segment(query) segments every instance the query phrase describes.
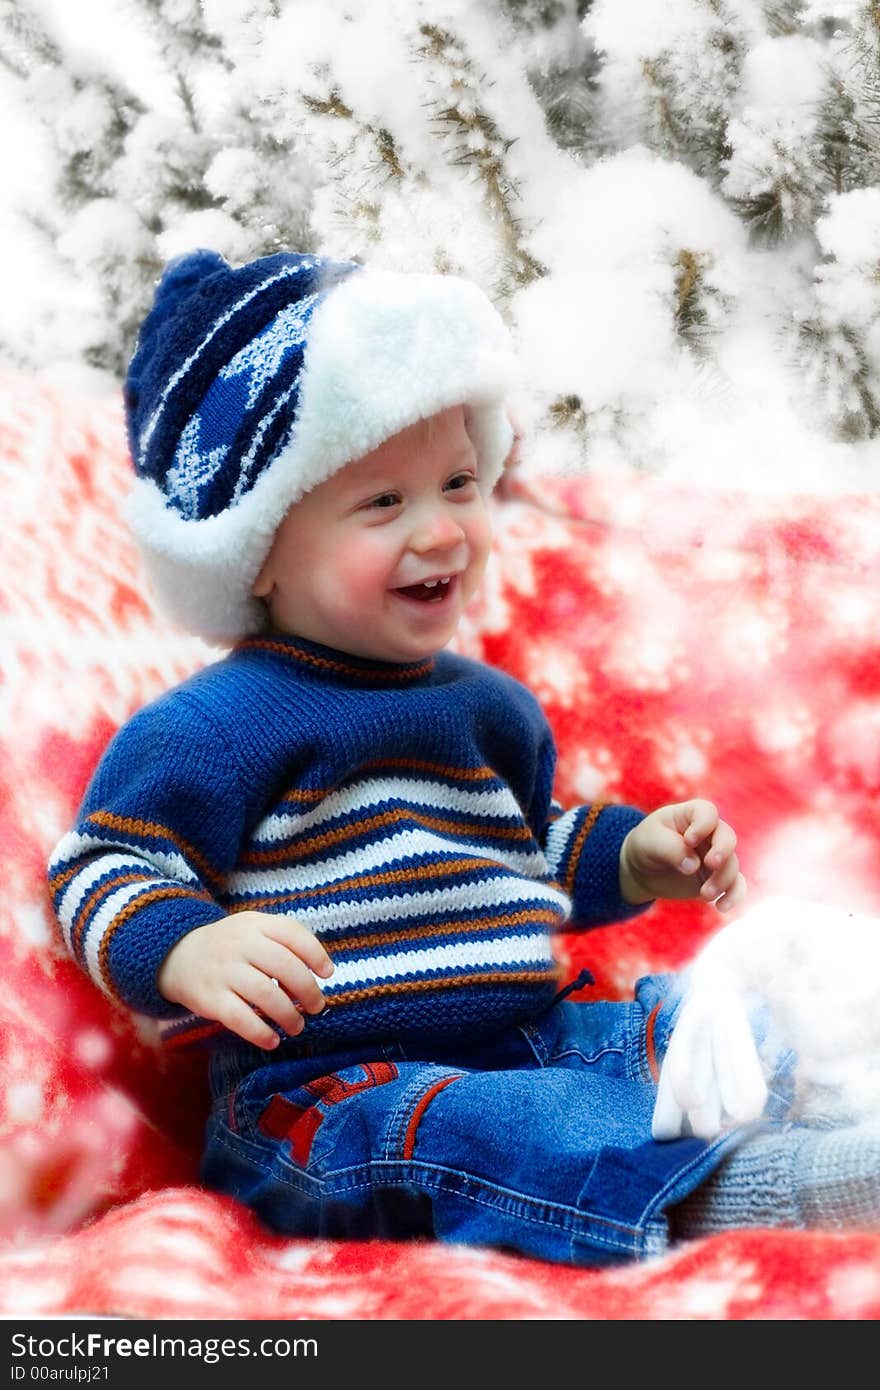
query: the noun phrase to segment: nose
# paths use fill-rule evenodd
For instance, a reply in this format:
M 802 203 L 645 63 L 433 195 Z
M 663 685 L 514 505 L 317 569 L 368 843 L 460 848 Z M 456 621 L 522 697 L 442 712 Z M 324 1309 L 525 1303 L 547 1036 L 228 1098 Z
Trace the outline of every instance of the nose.
M 448 551 L 453 549 L 465 540 L 465 532 L 458 520 L 442 507 L 435 507 L 423 511 L 418 517 L 410 538 L 410 548 L 419 555 L 436 551 Z

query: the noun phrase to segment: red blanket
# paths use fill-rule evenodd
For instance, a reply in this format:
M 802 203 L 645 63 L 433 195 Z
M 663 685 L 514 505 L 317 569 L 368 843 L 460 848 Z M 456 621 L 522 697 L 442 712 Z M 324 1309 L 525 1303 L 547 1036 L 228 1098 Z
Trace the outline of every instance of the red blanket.
M 0 757 L 3 881 L 0 903 L 0 1312 L 9 1315 L 115 1314 L 151 1318 L 609 1319 L 876 1318 L 880 1313 L 880 1235 L 744 1231 L 693 1243 L 660 1260 L 609 1270 L 571 1269 L 494 1252 L 446 1245 L 293 1241 L 274 1237 L 234 1203 L 199 1190 L 196 1173 L 205 1097 L 203 1062 L 160 1055 L 151 1025 L 137 1025 L 105 999 L 63 955 L 48 904 L 44 868 L 111 733 L 136 707 L 217 654 L 173 630 L 155 611 L 116 508 L 129 483 L 120 401 L 73 395 L 18 376 L 0 378 L 0 468 L 5 521 L 0 584 Z M 872 495 L 751 497 L 633 477 L 527 481 L 525 470 L 496 499 L 497 556 L 458 645 L 524 679 L 543 701 L 561 749 L 557 792 L 564 802 L 601 796 L 646 807 L 698 793 L 713 798 L 737 830 L 752 899 L 785 892 L 880 912 L 880 840 L 875 809 L 880 773 L 880 607 L 875 603 L 880 541 L 880 501 Z M 631 923 L 559 940 L 568 972 L 588 964 L 596 976 L 593 997 L 628 997 L 639 974 L 684 963 L 718 923 L 709 907 L 665 904 Z

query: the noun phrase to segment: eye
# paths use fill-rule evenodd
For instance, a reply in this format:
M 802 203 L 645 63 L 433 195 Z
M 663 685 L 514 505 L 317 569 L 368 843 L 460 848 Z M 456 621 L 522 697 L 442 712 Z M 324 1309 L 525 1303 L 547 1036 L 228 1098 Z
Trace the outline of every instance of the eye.
M 402 499 L 399 493 L 393 492 L 387 492 L 372 499 L 365 505 L 369 508 L 375 508 L 388 509 L 399 505 Z
M 456 491 L 460 491 L 467 488 L 471 484 L 476 484 L 476 479 L 473 473 L 467 471 L 463 471 L 454 475 L 448 481 L 445 486 L 447 490 Z

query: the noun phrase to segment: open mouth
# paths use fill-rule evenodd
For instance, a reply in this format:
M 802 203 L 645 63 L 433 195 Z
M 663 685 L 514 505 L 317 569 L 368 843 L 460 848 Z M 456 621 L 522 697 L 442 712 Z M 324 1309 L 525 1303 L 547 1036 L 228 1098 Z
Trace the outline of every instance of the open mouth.
M 424 605 L 441 605 L 450 598 L 457 582 L 457 576 L 453 575 L 448 577 L 396 588 L 393 592 L 404 599 Z

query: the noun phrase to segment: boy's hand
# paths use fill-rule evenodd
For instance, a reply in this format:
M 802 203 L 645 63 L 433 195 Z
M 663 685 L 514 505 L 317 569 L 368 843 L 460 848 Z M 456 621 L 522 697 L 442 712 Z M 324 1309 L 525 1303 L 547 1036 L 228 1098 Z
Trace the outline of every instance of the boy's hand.
M 281 1039 L 255 1010 L 278 1023 L 289 1035 L 298 1034 L 304 1027 L 303 1013 L 320 1014 L 326 1002 L 314 974 L 327 978 L 335 968 L 325 949 L 308 929 L 291 917 L 245 910 L 189 931 L 169 952 L 158 971 L 157 988 L 168 1001 L 180 1004 L 198 1016 L 218 1021 L 245 1040 L 263 1049 L 274 1049 Z
M 745 898 L 746 886 L 735 851 L 736 837 L 731 827 L 720 818 L 714 803 L 696 799 L 662 807 L 648 815 L 627 834 L 620 851 L 620 885 L 624 900 L 634 904 L 657 898 L 676 899 L 700 898 L 713 903 L 720 912 L 728 912 Z

